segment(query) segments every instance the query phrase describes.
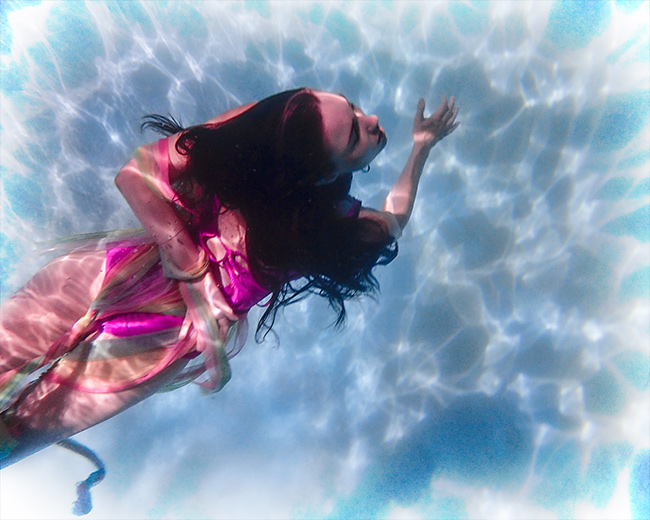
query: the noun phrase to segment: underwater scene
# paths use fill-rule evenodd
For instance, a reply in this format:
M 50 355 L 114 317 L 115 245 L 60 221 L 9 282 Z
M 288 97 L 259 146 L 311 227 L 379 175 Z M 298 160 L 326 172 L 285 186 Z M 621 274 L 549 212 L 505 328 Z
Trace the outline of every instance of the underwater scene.
M 376 271 L 382 289 L 377 298 L 349 303 L 346 327 L 336 331 L 328 304 L 313 296 L 290 307 L 277 319 L 277 337 L 257 345 L 251 333 L 243 350 L 231 362 L 233 379 L 220 393 L 205 397 L 195 385 L 153 397 L 73 438 L 92 448 L 106 462 L 107 478 L 93 490 L 92 519 L 647 519 L 650 512 L 650 4 L 645 1 L 141 1 L 8 1 L 1 3 L 0 136 L 1 181 L 0 284 L 4 301 L 53 257 L 40 252 L 44 243 L 82 233 L 136 227 L 140 224 L 112 182 L 137 147 L 158 137 L 139 128 L 147 113 L 171 114 L 186 125 L 201 123 L 230 108 L 300 85 L 340 93 L 379 119 L 390 140 L 369 171 L 355 173 L 352 193 L 367 206 L 379 209 L 409 155 L 413 116 L 419 96 L 427 100 L 427 114 L 446 96 L 456 96 L 460 128 L 434 148 L 422 178 L 413 216 L 400 241 L 398 259 Z M 54 445 L 0 472 L 1 519 L 73 519 L 74 485 L 92 470 L 88 462 Z M 253 327 L 264 309 L 255 308 L 248 319 Z

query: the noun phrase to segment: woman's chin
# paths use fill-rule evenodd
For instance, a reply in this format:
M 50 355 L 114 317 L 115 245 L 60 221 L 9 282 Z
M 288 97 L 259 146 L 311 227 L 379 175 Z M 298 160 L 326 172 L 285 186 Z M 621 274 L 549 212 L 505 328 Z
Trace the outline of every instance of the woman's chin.
M 381 131 L 378 141 L 379 151 L 376 153 L 379 153 L 384 149 L 387 144 L 388 140 L 387 136 L 385 132 Z

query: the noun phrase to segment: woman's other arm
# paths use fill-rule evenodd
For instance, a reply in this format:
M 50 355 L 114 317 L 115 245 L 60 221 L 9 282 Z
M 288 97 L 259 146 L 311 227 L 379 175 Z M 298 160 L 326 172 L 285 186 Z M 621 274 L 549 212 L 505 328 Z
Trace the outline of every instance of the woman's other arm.
M 186 224 L 176 210 L 172 201 L 173 195 L 169 178 L 170 165 L 169 142 L 173 137 L 138 148 L 133 157 L 120 171 L 115 180 L 117 186 L 140 222 L 161 248 L 179 269 L 188 270 L 199 262 L 202 255 L 200 249 L 191 239 Z M 179 167 L 183 157 L 179 156 L 175 162 Z
M 171 184 L 183 178 L 187 173 L 187 158 L 176 151 L 176 142 L 181 134 L 177 134 L 154 143 L 137 148 L 133 158 L 120 171 L 114 181 L 141 223 L 176 266 L 181 270 L 190 269 L 202 260 L 201 250 L 191 239 L 184 221 L 177 212 L 172 200 L 174 194 L 171 188 Z M 232 118 L 249 109 L 253 104 L 247 104 L 229 110 L 210 120 L 205 124 L 216 124 Z
M 434 114 L 427 118 L 424 117 L 425 100 L 419 99 L 413 126 L 413 146 L 406 164 L 400 176 L 388 195 L 384 205 L 383 212 L 376 212 L 365 210 L 363 216 L 371 218 L 382 218 L 395 238 L 404 229 L 411 216 L 420 178 L 431 150 L 435 144 L 455 130 L 459 123 L 455 123 L 458 110 L 453 96 L 448 101 L 445 96 Z
M 173 192 L 169 183 L 167 171 L 169 167 L 168 140 L 176 139 L 171 137 L 137 149 L 134 158 L 117 174 L 116 184 L 143 226 L 152 236 L 161 250 L 161 256 L 166 256 L 166 265 L 174 271 L 180 272 L 180 279 L 186 279 L 185 284 L 181 283 L 181 290 L 193 320 L 199 319 L 197 305 L 189 295 L 190 286 L 194 288 L 208 304 L 217 321 L 220 340 L 224 343 L 231 323 L 237 318 L 224 307 L 218 305 L 218 286 L 207 267 L 208 255 L 192 240 L 185 222 L 177 212 L 172 202 Z M 177 165 L 184 158 L 180 155 L 177 159 Z M 182 175 L 183 171 L 178 169 L 177 175 Z
M 185 283 L 198 291 L 209 305 L 218 323 L 220 337 L 224 342 L 231 323 L 238 318 L 220 303 L 218 286 L 210 272 L 202 268 L 207 260 L 204 250 L 194 243 L 189 233 L 186 222 L 178 212 L 173 201 L 175 194 L 170 185 L 188 175 L 187 158 L 176 150 L 176 143 L 181 134 L 177 134 L 137 149 L 133 157 L 119 172 L 115 181 L 117 186 L 131 207 L 138 219 L 160 247 L 162 256 L 175 267 L 177 272 L 201 274 Z M 253 104 L 248 104 L 230 110 L 210 120 L 205 124 L 214 124 L 226 121 L 249 109 Z M 180 285 L 191 313 L 197 309 L 187 299 L 189 289 Z

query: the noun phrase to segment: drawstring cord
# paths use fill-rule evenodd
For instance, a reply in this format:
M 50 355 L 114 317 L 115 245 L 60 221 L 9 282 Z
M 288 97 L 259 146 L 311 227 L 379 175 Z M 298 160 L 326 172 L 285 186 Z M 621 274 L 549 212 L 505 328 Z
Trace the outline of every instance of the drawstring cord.
M 66 439 L 55 443 L 58 445 L 84 457 L 92 463 L 97 469 L 84 480 L 77 483 L 77 499 L 73 505 L 72 512 L 77 516 L 82 516 L 88 514 L 92 509 L 92 502 L 90 493 L 90 489 L 104 479 L 106 472 L 104 464 L 93 451 L 79 443 L 70 439 Z

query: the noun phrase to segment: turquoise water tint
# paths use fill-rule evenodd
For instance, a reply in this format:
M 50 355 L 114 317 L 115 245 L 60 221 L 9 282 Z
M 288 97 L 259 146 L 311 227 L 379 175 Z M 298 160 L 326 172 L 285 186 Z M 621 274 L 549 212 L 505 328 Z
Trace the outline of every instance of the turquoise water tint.
M 455 96 L 461 108 L 459 130 L 435 148 L 423 178 L 413 219 L 400 242 L 400 255 L 391 266 L 378 270 L 382 291 L 378 299 L 350 304 L 348 326 L 339 333 L 327 327 L 333 316 L 315 297 L 288 310 L 276 326 L 281 344 L 248 345 L 232 363 L 233 380 L 217 397 L 205 398 L 193 386 L 155 397 L 77 437 L 105 458 L 109 476 L 94 494 L 95 518 L 372 518 L 444 519 L 648 518 L 650 426 L 650 144 L 649 3 L 644 1 L 273 1 L 6 1 L 0 5 L 1 212 L 0 287 L 5 299 L 49 259 L 34 253 L 38 243 L 72 234 L 138 225 L 112 181 L 135 147 L 156 137 L 138 132 L 143 113 L 171 113 L 188 125 L 205 121 L 220 111 L 286 89 L 304 85 L 343 93 L 382 121 L 390 142 L 369 173 L 358 173 L 352 190 L 366 205 L 379 207 L 408 155 L 412 117 L 420 95 L 433 110 L 442 95 Z M 0 516 L 10 518 L 67 518 L 75 485 L 90 469 L 64 451 L 52 447 L 2 472 Z

